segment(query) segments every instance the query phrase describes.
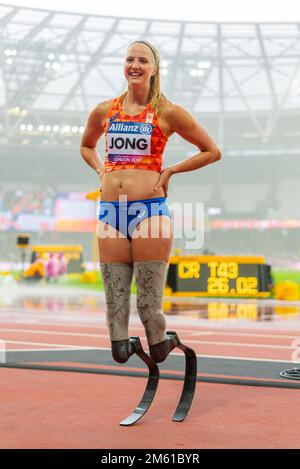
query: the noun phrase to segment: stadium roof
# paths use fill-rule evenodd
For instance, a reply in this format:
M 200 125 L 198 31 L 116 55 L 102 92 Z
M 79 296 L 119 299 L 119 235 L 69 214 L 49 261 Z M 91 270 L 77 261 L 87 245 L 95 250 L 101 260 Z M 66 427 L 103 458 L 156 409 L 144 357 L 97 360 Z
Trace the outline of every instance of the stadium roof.
M 299 23 L 209 23 L 123 18 L 67 13 L 9 6 L 0 4 L 1 67 L 0 72 L 0 112 L 5 118 L 2 127 L 8 138 L 22 132 L 29 133 L 48 124 L 53 134 L 55 125 L 79 128 L 88 113 L 99 101 L 120 94 L 126 87 L 122 69 L 125 49 L 130 42 L 142 38 L 154 43 L 160 52 L 162 61 L 162 88 L 170 99 L 185 107 L 207 124 L 222 147 L 240 151 L 242 141 L 248 149 L 255 148 L 267 149 L 280 146 L 298 152 L 300 133 L 296 122 L 300 113 L 300 58 Z

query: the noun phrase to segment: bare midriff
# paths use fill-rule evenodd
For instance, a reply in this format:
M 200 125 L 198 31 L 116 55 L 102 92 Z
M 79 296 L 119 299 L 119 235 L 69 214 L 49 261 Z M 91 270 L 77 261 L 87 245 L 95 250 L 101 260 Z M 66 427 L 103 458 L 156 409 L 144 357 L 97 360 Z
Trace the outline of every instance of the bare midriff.
M 159 179 L 160 175 L 158 172 L 138 169 L 122 169 L 104 173 L 102 182 L 101 201 L 119 201 L 119 195 L 126 195 L 128 201 L 146 199 L 158 197 L 166 197 L 162 187 L 155 191 L 154 188 Z

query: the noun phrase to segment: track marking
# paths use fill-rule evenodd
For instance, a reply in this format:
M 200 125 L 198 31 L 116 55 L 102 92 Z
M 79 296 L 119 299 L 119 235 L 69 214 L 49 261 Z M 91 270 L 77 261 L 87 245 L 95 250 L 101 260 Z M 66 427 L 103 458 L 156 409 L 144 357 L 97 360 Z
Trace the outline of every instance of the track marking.
M 298 337 L 295 335 L 291 336 L 289 335 L 285 335 L 265 334 L 244 333 L 243 332 L 239 333 L 240 332 L 232 332 L 218 331 L 214 331 L 216 332 L 211 332 L 212 334 L 219 335 L 227 336 L 228 335 L 232 336 L 251 337 L 273 338 L 279 338 L 294 339 Z M 201 333 L 195 332 L 191 334 L 193 336 L 202 335 Z M 300 330 L 299 332 L 299 339 L 300 337 Z
M 6 340 L 4 341 L 8 344 L 18 344 L 35 345 L 39 345 L 41 346 L 46 345 L 49 347 L 63 347 L 67 349 L 71 349 L 88 350 L 94 350 L 94 347 L 82 346 L 75 345 L 55 344 L 46 343 L 36 342 L 16 341 L 10 340 Z
M 193 329 L 180 329 L 179 327 L 180 333 L 185 333 L 189 334 L 193 336 L 202 335 L 222 335 L 227 336 L 227 335 L 247 337 L 277 338 L 295 339 L 299 336 L 300 338 L 300 331 L 294 335 L 274 334 L 265 334 L 258 331 L 254 333 L 237 332 L 236 330 L 232 331 L 226 331 L 217 329 L 207 330 L 202 330 L 196 331 Z M 107 326 L 100 324 L 92 325 L 80 324 L 76 325 L 67 323 L 37 323 L 36 325 L 41 327 L 46 326 L 52 326 L 76 328 L 96 328 L 103 329 L 107 330 Z M 0 328 L 0 331 L 29 331 L 29 329 L 17 328 Z M 130 329 L 144 331 L 143 325 L 129 325 Z M 83 333 L 83 335 L 89 336 L 93 336 L 93 334 Z M 40 331 L 40 329 L 33 329 L 32 332 Z M 102 337 L 99 333 L 95 335 Z M 24 322 L 22 325 L 26 325 Z M 34 325 L 31 322 L 30 325 Z M 50 333 L 55 331 L 49 331 Z M 18 323 L 13 323 L 16 325 Z
M 105 338 L 109 338 L 108 334 L 105 335 L 103 334 L 81 333 L 57 331 L 49 331 L 37 329 L 32 330 L 30 329 L 23 329 L 15 328 L 17 329 L 9 328 L 0 328 L 0 331 L 5 332 L 18 332 L 34 334 L 55 335 L 74 336 L 78 337 L 79 336 L 86 337 Z
M 46 351 L 53 352 L 53 350 L 52 348 L 45 348 L 35 349 L 29 348 L 31 349 L 8 349 L 8 352 L 42 352 Z M 79 349 L 82 350 L 92 350 L 90 349 L 97 351 L 111 351 L 111 349 L 110 348 L 102 347 L 83 347 Z M 67 351 L 66 348 L 56 348 L 54 351 Z M 76 350 L 77 349 L 73 350 L 76 351 Z
M 229 342 L 207 341 L 203 341 L 199 340 L 200 341 L 186 339 L 185 342 L 188 343 L 193 343 L 198 344 L 227 346 L 242 347 L 261 348 L 282 349 L 286 349 L 291 350 L 289 349 L 293 349 L 296 347 L 288 346 L 275 345 L 263 344 L 241 343 Z
M 207 341 L 199 340 L 184 339 L 186 343 L 195 344 L 225 346 L 244 347 L 278 349 L 285 349 L 290 350 L 296 348 L 291 345 L 278 345 L 249 343 L 233 342 Z M 17 329 L 9 329 L 2 328 L 0 330 L 8 332 L 18 332 L 34 334 L 46 335 L 50 335 L 82 337 L 103 338 L 110 340 L 108 334 L 95 334 L 77 333 L 65 332 L 47 331 L 39 330 Z M 16 342 L 4 339 L 8 343 L 25 343 L 35 345 L 41 345 L 44 343 L 28 342 Z M 68 345 L 68 347 L 75 347 L 72 345 Z M 53 343 L 49 346 L 55 346 Z M 146 338 L 143 335 L 142 338 Z
M 176 326 L 181 333 L 207 332 L 207 334 L 218 333 L 226 335 L 232 333 L 237 335 L 240 330 L 242 334 L 245 329 L 252 331 L 255 335 L 260 336 L 266 335 L 267 336 L 271 336 L 270 332 L 277 330 L 277 327 L 272 327 L 272 330 L 266 328 L 264 323 L 263 328 L 261 330 L 261 324 L 256 324 L 256 328 L 253 324 L 248 324 L 243 328 L 239 325 L 235 327 L 228 328 L 228 322 L 221 327 L 212 326 L 209 330 L 197 331 L 197 328 L 207 328 L 209 324 L 202 324 L 192 324 L 190 329 L 180 329 L 188 324 L 182 324 L 175 321 L 178 318 L 173 316 L 168 316 L 169 321 L 170 319 L 169 329 L 172 329 L 172 324 L 176 322 Z M 57 322 L 57 317 L 61 318 L 61 316 L 56 315 L 55 321 L 39 322 L 41 316 L 34 316 L 35 321 L 31 320 L 31 324 L 51 326 L 59 326 L 73 328 L 88 328 L 86 327 L 93 328 L 94 327 L 108 330 L 104 320 L 104 312 L 89 317 L 85 316 L 69 318 L 70 322 Z M 14 322 L 16 324 L 24 324 L 24 314 L 19 312 L 17 321 L 13 322 L 14 318 L 5 318 L 1 317 L 0 322 L 5 323 Z M 282 324 L 283 327 L 286 332 L 297 333 L 300 335 L 300 330 L 295 330 L 295 325 L 287 324 Z M 143 326 L 138 323 L 129 325 L 132 329 L 143 330 Z M 47 319 L 53 319 L 53 314 L 47 314 Z M 280 337 L 290 338 L 290 336 L 281 335 Z M 185 316 L 181 316 L 180 319 L 183 320 Z M 25 318 L 30 319 L 27 314 Z M 66 315 L 64 315 L 64 320 L 66 321 Z M 277 323 L 272 325 L 278 326 Z M 75 320 L 78 323 L 74 324 Z M 297 320 L 297 327 L 299 323 Z M 133 316 L 137 319 L 138 317 Z
M 224 346 L 237 347 L 259 348 L 278 349 L 292 350 L 296 347 L 291 346 L 293 345 L 287 346 L 278 345 L 260 344 L 244 343 L 226 342 L 191 340 L 186 339 L 184 343 L 189 343 L 196 344 Z M 22 343 L 30 345 L 42 345 L 47 343 L 34 342 L 16 341 L 8 340 L 4 339 L 6 343 Z M 89 349 L 94 347 L 88 346 L 67 345 L 61 344 L 57 344 L 57 346 L 69 347 L 71 348 L 78 347 L 87 348 Z M 102 336 L 105 338 L 109 340 L 109 336 Z M 48 344 L 52 347 L 55 347 L 55 344 Z M 69 335 L 67 333 L 60 335 Z M 141 339 L 145 339 L 145 337 L 141 337 Z M 57 335 L 55 332 L 53 335 Z M 101 336 L 96 336 L 99 337 Z
M 294 364 L 294 361 L 265 358 L 253 358 L 247 357 L 215 355 L 211 355 L 195 354 L 199 359 L 204 358 L 212 358 L 226 360 L 240 360 L 244 361 L 263 362 L 270 362 L 283 363 Z M 11 349 L 7 350 L 8 353 L 13 352 L 33 352 L 48 351 L 52 352 L 53 349 L 42 348 L 44 349 Z M 106 347 L 92 347 L 94 348 L 88 347 L 81 347 L 80 350 L 88 350 L 103 351 L 107 351 L 111 352 L 111 349 Z M 183 357 L 182 353 L 176 353 L 171 352 L 171 356 L 172 355 Z M 66 351 L 66 348 L 58 348 L 54 351 Z

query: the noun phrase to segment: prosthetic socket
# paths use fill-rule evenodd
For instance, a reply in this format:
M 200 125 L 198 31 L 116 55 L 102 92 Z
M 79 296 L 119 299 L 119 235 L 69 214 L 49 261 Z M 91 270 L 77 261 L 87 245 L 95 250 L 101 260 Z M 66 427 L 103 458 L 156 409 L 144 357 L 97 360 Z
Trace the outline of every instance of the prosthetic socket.
M 130 309 L 130 301 L 131 287 L 133 272 L 133 266 L 122 263 L 100 263 L 100 266 L 105 293 L 106 303 L 106 319 L 112 345 L 112 354 L 114 359 L 120 363 L 125 363 L 131 355 L 131 345 L 128 336 L 128 328 Z
M 107 323 L 112 343 L 112 353 L 115 360 L 122 363 L 126 362 L 132 353 L 128 332 L 128 328 L 130 309 L 130 296 L 133 271 L 136 279 L 137 295 L 136 297 L 138 313 L 144 326 L 147 339 L 150 349 L 150 354 L 153 360 L 157 362 L 164 361 L 173 347 L 166 335 L 166 323 L 162 308 L 164 287 L 165 283 L 168 263 L 160 260 L 135 262 L 133 266 L 127 264 L 115 263 L 100 263 L 106 299 Z

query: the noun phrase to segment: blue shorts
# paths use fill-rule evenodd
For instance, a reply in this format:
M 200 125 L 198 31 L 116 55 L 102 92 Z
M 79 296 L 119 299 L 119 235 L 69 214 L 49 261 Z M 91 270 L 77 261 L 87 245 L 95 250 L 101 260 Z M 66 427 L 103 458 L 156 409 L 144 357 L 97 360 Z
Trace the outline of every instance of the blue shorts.
M 170 210 L 165 197 L 158 198 L 154 198 L 130 201 L 125 202 L 113 201 L 112 202 L 100 201 L 100 207 L 99 220 L 112 227 L 126 236 L 129 241 L 131 241 L 133 232 L 137 225 L 143 220 L 152 216 L 163 215 L 172 218 L 171 215 Z

